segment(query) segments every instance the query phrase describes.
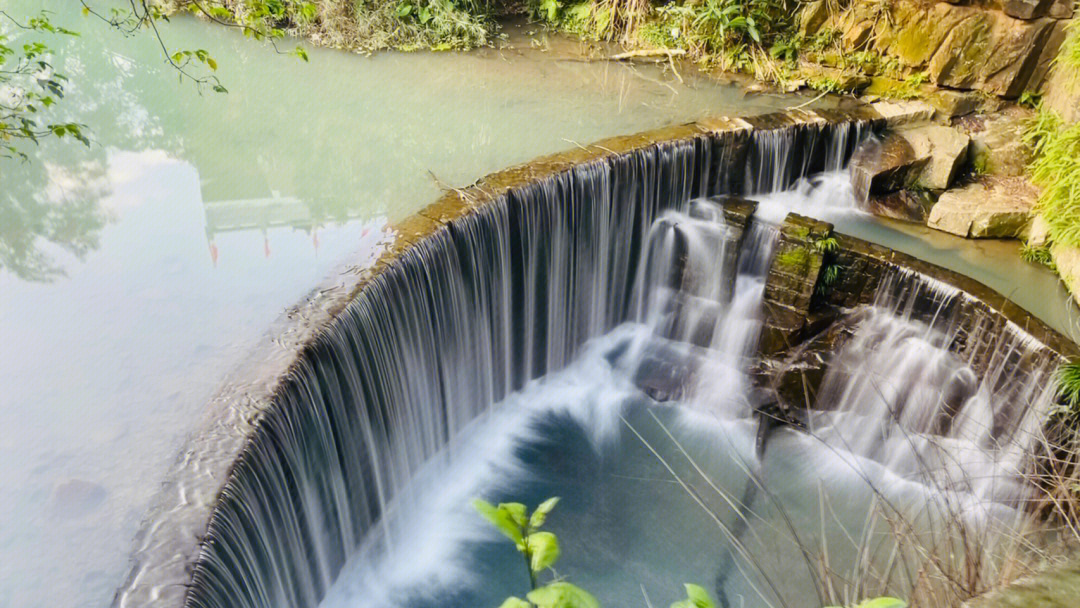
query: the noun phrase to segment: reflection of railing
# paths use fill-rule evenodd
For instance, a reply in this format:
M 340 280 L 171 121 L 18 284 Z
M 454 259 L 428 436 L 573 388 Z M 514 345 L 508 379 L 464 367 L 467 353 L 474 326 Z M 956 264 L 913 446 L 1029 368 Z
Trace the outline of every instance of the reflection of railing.
M 288 226 L 299 228 L 311 229 L 315 225 L 310 208 L 299 199 L 292 197 L 281 197 L 275 192 L 272 197 L 260 199 L 246 199 L 222 201 L 204 201 L 207 237 L 212 240 L 214 233 L 254 229 L 265 229 Z
M 215 239 L 217 233 L 251 230 L 261 230 L 264 238 L 264 256 L 269 257 L 271 253 L 268 232 L 270 228 L 291 227 L 311 234 L 313 248 L 318 249 L 318 228 L 324 224 L 324 218 L 313 213 L 309 204 L 297 198 L 289 196 L 284 197 L 274 190 L 270 198 L 211 201 L 203 201 L 207 242 L 212 260 L 216 266 L 219 254 Z M 348 218 L 361 215 L 361 211 L 356 209 L 355 213 L 346 213 Z

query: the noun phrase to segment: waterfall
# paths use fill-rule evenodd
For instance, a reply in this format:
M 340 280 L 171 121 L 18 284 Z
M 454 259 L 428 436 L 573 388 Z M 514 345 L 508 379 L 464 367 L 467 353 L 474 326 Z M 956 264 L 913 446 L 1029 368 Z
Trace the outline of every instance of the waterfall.
M 190 607 L 316 606 L 346 559 L 417 471 L 470 421 L 528 381 L 564 366 L 586 338 L 602 334 L 627 318 L 641 250 L 656 216 L 701 194 L 710 166 L 710 152 L 697 141 L 664 144 L 619 160 L 615 171 L 595 162 L 511 192 L 405 251 L 397 264 L 378 276 L 346 309 L 330 331 L 315 343 L 280 393 L 280 406 L 271 410 L 233 470 L 231 480 L 214 516 L 187 601 Z
M 346 564 L 367 541 L 394 542 L 392 514 L 408 511 L 418 481 L 444 474 L 435 464 L 475 453 L 456 441 L 475 426 L 530 407 L 522 395 L 537 396 L 544 382 L 577 365 L 575 378 L 604 377 L 627 400 L 672 401 L 670 410 L 710 436 L 702 444 L 713 447 L 721 437 L 745 460 L 735 480 L 739 493 L 761 465 L 753 449 L 750 367 L 756 355 L 765 280 L 779 231 L 769 217 L 740 224 L 725 215 L 731 192 L 753 193 L 765 205 L 796 207 L 817 196 L 827 205 L 835 202 L 830 180 L 802 181 L 813 173 L 841 168 L 870 125 L 855 122 L 838 126 L 818 122 L 754 131 L 751 135 L 699 134 L 594 159 L 499 192 L 409 245 L 366 283 L 301 356 L 256 421 L 213 510 L 184 601 L 191 608 L 316 607 Z M 994 467 L 1019 469 L 1024 449 L 1012 447 L 1038 423 L 1037 408 L 1007 408 L 1001 403 L 1042 403 L 1035 379 L 1012 374 L 1010 365 L 1036 350 L 1018 329 L 1007 346 L 986 348 L 991 327 L 972 327 L 959 320 L 962 295 L 916 276 L 898 273 L 870 308 L 849 321 L 854 329 L 826 379 L 811 431 L 849 442 L 857 459 L 876 462 L 890 475 L 905 475 L 911 460 L 896 463 L 845 421 L 869 420 L 884 430 L 897 415 L 906 434 L 933 438 L 941 458 L 955 445 L 976 447 Z M 159 589 L 136 569 L 117 604 L 133 607 Z M 922 387 L 877 399 L 875 383 L 893 372 L 919 378 Z M 778 454 L 811 448 L 807 436 L 782 436 Z M 619 434 L 618 405 L 600 415 L 605 436 Z M 903 372 L 894 370 L 879 348 L 883 343 L 903 354 Z M 982 488 L 978 495 L 1004 500 L 997 488 Z M 795 195 L 772 194 L 798 183 Z
M 826 441 L 883 464 L 900 475 L 920 479 L 937 488 L 961 488 L 981 500 L 1020 505 L 1030 493 L 1020 481 L 1054 396 L 1052 377 L 1055 362 L 1047 358 L 1044 347 L 1012 322 L 1002 326 L 984 322 L 963 305 L 966 295 L 954 287 L 906 269 L 894 269 L 879 287 L 872 305 L 852 315 L 853 332 L 830 366 L 814 406 L 821 413 L 810 420 L 815 433 Z

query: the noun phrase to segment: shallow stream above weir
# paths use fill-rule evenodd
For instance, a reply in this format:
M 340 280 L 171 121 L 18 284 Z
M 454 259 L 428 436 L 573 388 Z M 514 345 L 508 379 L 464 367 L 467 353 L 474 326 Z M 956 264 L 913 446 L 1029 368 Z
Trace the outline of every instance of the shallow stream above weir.
M 714 115 L 748 115 L 805 104 L 805 98 L 751 95 L 684 70 L 680 79 L 659 67 L 581 61 L 537 45 L 452 53 L 381 54 L 367 58 L 312 48 L 310 65 L 286 58 L 225 31 L 181 18 L 163 32 L 176 47 L 206 48 L 219 59 L 228 96 L 200 96 L 188 85 L 179 85 L 149 37 L 122 38 L 92 20 L 80 19 L 65 1 L 18 1 L 5 9 L 25 16 L 44 4 L 84 34 L 64 43 L 61 70 L 72 76 L 69 118 L 90 125 L 95 144 L 89 149 L 49 141 L 31 150 L 29 163 L 0 163 L 0 414 L 0 608 L 61 608 L 108 605 L 127 568 L 133 538 L 151 497 L 212 394 L 282 313 L 324 279 L 373 260 L 386 244 L 386 226 L 435 200 L 443 186 L 461 187 L 494 170 L 581 143 Z M 841 230 L 924 258 L 986 282 L 1062 331 L 1073 329 L 1073 309 L 1051 274 L 1020 261 L 1013 244 L 975 243 L 871 219 L 841 202 L 821 214 Z M 747 450 L 737 429 L 731 433 L 735 455 Z M 590 364 L 586 360 L 563 375 L 570 382 Z M 634 414 L 650 424 L 649 409 L 638 403 Z M 550 488 L 528 488 L 537 498 Z

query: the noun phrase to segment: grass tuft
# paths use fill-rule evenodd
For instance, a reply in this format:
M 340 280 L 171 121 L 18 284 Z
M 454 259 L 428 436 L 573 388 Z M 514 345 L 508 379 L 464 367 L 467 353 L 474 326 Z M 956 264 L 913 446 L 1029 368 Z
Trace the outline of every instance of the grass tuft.
M 1032 146 L 1035 159 L 1030 166 L 1032 180 L 1043 189 L 1036 206 L 1047 222 L 1051 239 L 1060 244 L 1071 246 L 1080 246 L 1080 123 L 1066 127 L 1058 113 L 1041 107 L 1029 124 L 1025 138 Z

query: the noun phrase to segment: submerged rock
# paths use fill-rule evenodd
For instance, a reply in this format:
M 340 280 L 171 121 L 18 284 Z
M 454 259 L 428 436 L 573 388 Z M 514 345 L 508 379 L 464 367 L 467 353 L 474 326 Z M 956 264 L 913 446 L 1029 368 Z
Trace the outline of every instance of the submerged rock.
M 1032 211 L 1036 197 L 1033 188 L 1022 179 L 998 180 L 985 179 L 944 193 L 931 210 L 927 226 L 967 238 L 1014 238 L 1022 236 L 1032 221 Z

